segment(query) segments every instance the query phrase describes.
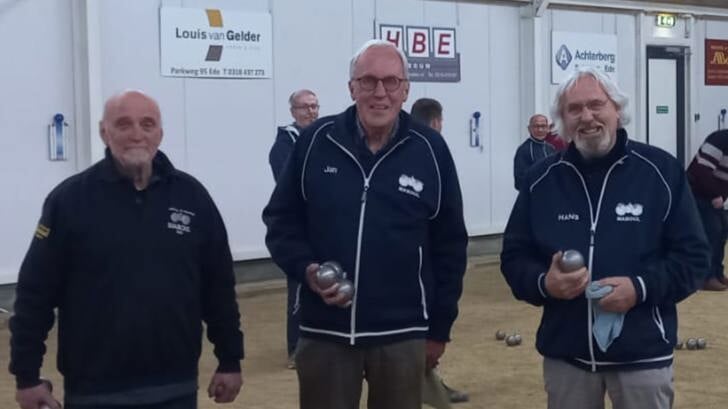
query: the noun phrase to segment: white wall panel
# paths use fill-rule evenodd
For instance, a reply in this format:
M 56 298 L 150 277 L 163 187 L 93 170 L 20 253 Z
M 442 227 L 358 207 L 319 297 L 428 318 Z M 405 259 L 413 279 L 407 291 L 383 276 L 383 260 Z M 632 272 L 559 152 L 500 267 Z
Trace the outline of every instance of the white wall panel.
M 0 52 L 3 58 L 0 68 L 0 89 L 5 100 L 0 106 L 0 152 L 4 153 L 0 165 L 0 187 L 3 197 L 0 201 L 0 284 L 16 281 L 20 265 L 31 240 L 40 215 L 43 200 L 54 186 L 75 172 L 77 140 L 74 103 L 72 13 L 70 0 L 4 1 L 0 10 Z M 56 113 L 62 113 L 71 127 L 67 129 L 69 138 L 68 161 L 52 162 L 48 160 L 48 125 Z

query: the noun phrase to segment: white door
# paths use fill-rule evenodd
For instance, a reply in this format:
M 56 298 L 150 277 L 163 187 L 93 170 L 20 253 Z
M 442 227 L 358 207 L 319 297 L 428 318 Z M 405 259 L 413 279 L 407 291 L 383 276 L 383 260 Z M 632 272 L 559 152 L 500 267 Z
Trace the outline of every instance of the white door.
M 74 111 L 72 13 L 71 0 L 0 0 L 0 53 L 3 57 L 0 66 L 0 88 L 3 98 L 0 108 L 0 151 L 4 157 L 0 161 L 0 189 L 4 198 L 0 202 L 0 284 L 16 282 L 19 266 L 33 236 L 44 198 L 55 185 L 76 171 Z M 56 114 L 63 114 L 66 124 L 68 161 L 49 161 L 48 127 Z
M 685 162 L 684 152 L 685 146 L 685 49 L 678 47 L 648 47 L 647 52 L 647 142 L 651 145 L 659 147 L 676 157 L 681 163 Z

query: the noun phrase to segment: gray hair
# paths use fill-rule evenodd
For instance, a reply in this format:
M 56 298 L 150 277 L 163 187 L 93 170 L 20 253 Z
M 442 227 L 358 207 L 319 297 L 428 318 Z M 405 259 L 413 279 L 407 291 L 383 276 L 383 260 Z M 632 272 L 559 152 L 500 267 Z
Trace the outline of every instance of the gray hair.
M 301 96 L 306 95 L 314 95 L 312 96 L 317 97 L 317 95 L 312 91 L 308 89 L 299 89 L 301 90 L 294 91 L 289 97 L 288 101 L 291 108 L 293 108 L 296 99 Z
M 593 67 L 585 66 L 577 69 L 564 81 L 558 87 L 551 109 L 551 115 L 554 120 L 559 135 L 566 138 L 572 138 L 564 133 L 563 108 L 563 97 L 570 89 L 574 87 L 581 78 L 589 76 L 593 78 L 598 82 L 612 102 L 616 105 L 619 116 L 619 126 L 622 127 L 626 125 L 630 122 L 630 117 L 626 110 L 629 101 L 629 97 L 618 86 L 614 81 L 601 71 Z
M 369 49 L 375 47 L 390 47 L 396 51 L 402 63 L 404 79 L 409 80 L 408 67 L 407 59 L 403 51 L 390 42 L 382 39 L 373 39 L 364 43 L 360 49 L 354 54 L 350 62 L 350 68 L 349 72 L 350 80 L 354 80 L 354 72 L 356 64 L 363 53 Z

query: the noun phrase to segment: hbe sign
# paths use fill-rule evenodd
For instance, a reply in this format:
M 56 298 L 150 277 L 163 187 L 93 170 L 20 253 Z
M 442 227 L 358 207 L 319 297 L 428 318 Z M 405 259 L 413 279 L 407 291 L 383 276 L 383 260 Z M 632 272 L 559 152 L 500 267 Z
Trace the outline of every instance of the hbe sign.
M 460 57 L 456 47 L 456 32 L 454 28 L 394 25 L 388 24 L 379 24 L 375 31 L 378 38 L 391 42 L 405 53 L 409 63 L 408 72 L 412 82 L 460 82 Z

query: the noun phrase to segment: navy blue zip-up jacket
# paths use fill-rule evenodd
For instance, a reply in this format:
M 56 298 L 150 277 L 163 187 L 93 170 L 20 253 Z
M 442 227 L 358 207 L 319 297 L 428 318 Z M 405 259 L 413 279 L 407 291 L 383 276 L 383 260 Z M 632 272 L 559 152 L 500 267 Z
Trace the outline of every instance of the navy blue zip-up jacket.
M 528 172 L 526 188 L 520 191 L 504 234 L 501 269 L 516 298 L 544 308 L 535 346 L 541 354 L 593 370 L 660 367 L 671 365 L 673 346 L 676 342 L 677 318 L 676 304 L 698 289 L 708 269 L 709 249 L 683 169 L 673 157 L 660 149 L 629 140 L 625 131 L 620 129 L 615 146 L 607 156 L 587 164 L 572 143 L 568 149 L 541 162 Z M 569 301 L 550 298 L 545 290 L 544 279 L 554 252 L 575 248 L 585 256 L 592 281 L 611 276 L 631 276 L 637 295 L 637 304 L 626 313 L 621 334 L 603 354 L 591 335 L 592 308 L 583 295 Z
M 45 350 L 44 341 L 54 321 L 54 308 L 58 308 L 58 368 L 64 376 L 66 398 L 93 395 L 108 395 L 177 384 L 177 396 L 192 393 L 197 389 L 198 362 L 202 345 L 202 320 L 207 324 L 207 336 L 214 345 L 220 372 L 239 372 L 243 351 L 243 338 L 234 289 L 233 265 L 223 221 L 206 189 L 193 177 L 176 169 L 160 150 L 154 159 L 152 180 L 145 190 L 137 191 L 132 182 L 118 173 L 108 150 L 106 158 L 84 171 L 65 180 L 47 196 L 37 231 L 20 270 L 14 316 L 9 320 L 12 334 L 10 371 L 15 374 L 18 388 L 25 388 L 39 384 L 39 372 Z
M 457 303 L 462 291 L 462 281 L 466 265 L 467 235 L 463 220 L 461 195 L 454 163 L 443 138 L 429 127 L 413 123 L 404 111 L 400 111 L 398 131 L 383 150 L 378 152 L 371 167 L 362 165 L 358 157 L 356 111 L 354 105 L 341 114 L 322 118 L 304 130 L 262 215 L 268 229 L 266 242 L 274 260 L 286 274 L 305 283 L 305 269 L 311 262 L 339 261 L 357 289 L 350 308 L 329 307 L 306 284 L 301 288 L 301 334 L 313 338 L 322 338 L 353 345 L 380 344 L 404 339 L 427 338 L 444 342 L 449 340 L 450 330 L 458 312 Z
M 514 159 L 514 185 L 516 190 L 520 191 L 525 183 L 525 178 L 527 170 L 540 160 L 552 155 L 556 152 L 555 148 L 544 140 L 539 140 L 531 136 L 518 147 Z
M 301 129 L 294 124 L 281 127 L 278 127 L 275 141 L 269 153 L 269 163 L 276 183 L 283 169 L 297 139 L 300 133 Z

